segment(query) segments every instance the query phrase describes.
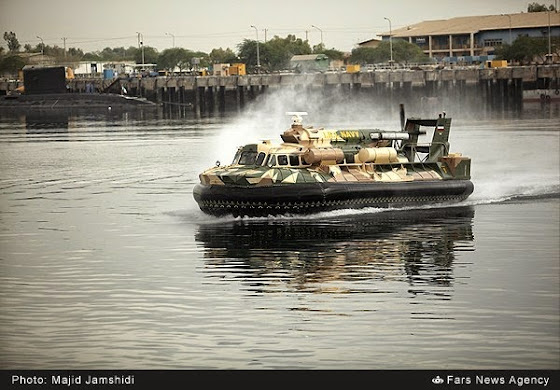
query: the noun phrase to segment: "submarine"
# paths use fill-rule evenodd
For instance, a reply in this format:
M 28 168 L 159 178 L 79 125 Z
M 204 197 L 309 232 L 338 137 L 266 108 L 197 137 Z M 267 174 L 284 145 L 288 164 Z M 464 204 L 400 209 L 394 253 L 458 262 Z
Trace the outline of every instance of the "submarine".
M 223 166 L 219 163 L 199 174 L 200 181 L 193 189 L 193 196 L 202 212 L 210 215 L 242 217 L 308 214 L 341 209 L 378 208 L 396 208 L 458 203 L 468 198 L 475 191 L 470 175 L 471 158 L 450 150 L 449 138 L 452 119 L 443 112 L 433 119 L 406 118 L 401 104 L 401 129 L 397 131 L 374 129 L 327 129 L 322 127 L 304 126 L 303 121 L 306 112 L 288 112 L 292 120 L 291 127 L 281 134 L 282 143 L 273 143 L 269 140 L 243 145 L 238 148 L 231 164 Z M 419 139 L 427 138 L 432 131 L 431 143 L 420 143 Z

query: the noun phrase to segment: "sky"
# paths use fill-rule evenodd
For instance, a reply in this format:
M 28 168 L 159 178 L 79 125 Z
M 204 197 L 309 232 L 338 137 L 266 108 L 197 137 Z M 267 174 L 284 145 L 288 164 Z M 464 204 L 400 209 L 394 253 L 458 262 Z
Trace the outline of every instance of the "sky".
M 447 19 L 459 16 L 466 16 L 526 12 L 528 4 L 534 2 L 547 5 L 555 5 L 559 0 L 324 0 L 209 0 L 205 1 L 179 0 L 99 0 L 85 1 L 53 0 L 0 0 L 0 32 L 14 31 L 21 45 L 29 44 L 34 47 L 43 41 L 45 45 L 73 47 L 81 48 L 84 52 L 100 50 L 106 47 L 123 47 L 138 46 L 138 36 L 142 38 L 145 46 L 152 46 L 160 51 L 174 46 L 208 53 L 215 48 L 230 48 L 235 51 L 244 38 L 263 42 L 277 36 L 284 38 L 290 33 L 301 39 L 308 39 L 311 46 L 321 43 L 321 39 L 326 47 L 348 52 L 360 42 L 374 38 L 378 38 L 378 34 L 426 20 Z M 0 45 L 7 48 L 6 41 L 2 39 Z

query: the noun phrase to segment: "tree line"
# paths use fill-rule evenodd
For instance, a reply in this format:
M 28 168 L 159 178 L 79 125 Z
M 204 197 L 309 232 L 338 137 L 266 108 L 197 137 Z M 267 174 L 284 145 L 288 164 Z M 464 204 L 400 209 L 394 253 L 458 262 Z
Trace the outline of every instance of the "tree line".
M 303 40 L 289 33 L 286 37 L 275 36 L 265 42 L 247 39 L 238 44 L 236 52 L 230 48 L 216 48 L 208 53 L 181 48 L 169 48 L 160 52 L 155 48 L 150 46 L 138 47 L 107 47 L 100 51 L 89 52 L 85 53 L 79 48 L 70 48 L 65 51 L 62 47 L 39 44 L 35 46 L 24 45 L 23 52 L 14 32 L 4 32 L 4 39 L 7 43 L 8 49 L 6 54 L 0 46 L 0 72 L 16 72 L 27 63 L 20 53 L 41 53 L 54 58 L 56 62 L 62 64 L 83 61 L 132 61 L 138 64 L 155 64 L 160 70 L 187 70 L 192 68 L 195 63 L 201 67 L 207 67 L 216 63 L 245 63 L 249 72 L 256 72 L 257 60 L 257 45 L 259 54 L 260 72 L 271 72 L 290 69 L 290 59 L 295 55 L 318 54 L 324 54 L 331 60 L 343 60 L 349 63 L 361 64 L 365 63 L 386 62 L 390 60 L 389 42 L 381 42 L 378 48 L 355 48 L 349 57 L 343 52 L 333 48 L 328 49 L 322 44 L 311 46 L 307 40 Z M 393 57 L 396 62 L 420 62 L 429 60 L 417 46 L 401 40 L 393 44 Z

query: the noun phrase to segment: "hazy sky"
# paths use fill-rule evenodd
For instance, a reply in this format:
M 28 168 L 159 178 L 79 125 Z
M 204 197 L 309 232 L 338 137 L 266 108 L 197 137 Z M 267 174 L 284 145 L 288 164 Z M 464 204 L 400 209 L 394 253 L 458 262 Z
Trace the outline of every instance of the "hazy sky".
M 308 38 L 311 45 L 321 43 L 321 30 L 325 47 L 349 52 L 358 42 L 374 38 L 378 34 L 389 30 L 389 22 L 383 18 L 389 18 L 393 29 L 426 20 L 445 19 L 460 16 L 525 12 L 531 0 L 293 0 L 214 0 L 202 1 L 180 0 L 103 0 L 81 1 L 59 0 L 0 0 L 0 32 L 13 31 L 22 45 L 27 44 L 38 45 L 41 37 L 46 45 L 58 45 L 62 48 L 66 37 L 66 47 L 79 47 L 85 51 L 100 50 L 105 47 L 138 46 L 137 32 L 143 34 L 144 44 L 162 50 L 174 46 L 207 52 L 220 47 L 233 49 L 245 39 L 256 39 L 257 31 L 251 25 L 257 26 L 259 40 L 263 41 L 277 35 L 281 37 L 291 34 L 303 39 Z M 554 5 L 557 0 L 534 0 L 540 4 Z M 6 48 L 6 42 L 2 39 L 0 43 Z

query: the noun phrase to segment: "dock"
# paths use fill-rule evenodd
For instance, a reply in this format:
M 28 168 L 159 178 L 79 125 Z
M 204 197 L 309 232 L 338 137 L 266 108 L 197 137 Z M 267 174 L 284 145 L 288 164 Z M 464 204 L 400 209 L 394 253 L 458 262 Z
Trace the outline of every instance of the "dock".
M 197 115 L 243 109 L 246 104 L 261 95 L 285 88 L 292 88 L 302 92 L 311 92 L 327 97 L 336 96 L 345 99 L 367 99 L 381 105 L 394 106 L 404 102 L 413 109 L 415 105 L 437 104 L 448 99 L 472 109 L 506 110 L 520 108 L 524 90 L 547 89 L 556 94 L 560 94 L 560 65 L 547 65 L 518 66 L 495 68 L 449 68 L 428 70 L 400 69 L 388 69 L 351 73 L 340 72 L 310 73 L 285 73 L 220 76 L 198 76 L 188 75 L 165 77 L 126 78 L 111 80 L 79 78 L 68 80 L 68 92 L 73 93 L 85 93 L 93 84 L 95 91 L 119 93 L 124 88 L 128 96 L 140 98 L 165 106 L 191 110 Z M 12 90 L 18 86 L 0 81 L 0 92 Z

